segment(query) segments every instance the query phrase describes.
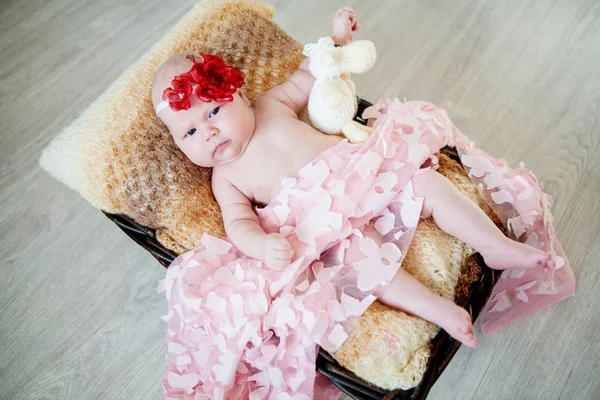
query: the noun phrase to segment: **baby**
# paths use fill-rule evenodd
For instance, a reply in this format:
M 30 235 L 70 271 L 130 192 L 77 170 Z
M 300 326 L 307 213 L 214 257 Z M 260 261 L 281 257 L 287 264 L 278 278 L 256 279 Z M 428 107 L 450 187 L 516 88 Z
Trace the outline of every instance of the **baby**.
M 157 72 L 152 86 L 152 98 L 157 114 L 167 127 L 178 147 L 195 165 L 213 168 L 212 186 L 215 197 L 221 208 L 226 232 L 234 245 L 248 256 L 261 260 L 270 268 L 285 268 L 294 255 L 290 243 L 280 233 L 266 234 L 260 225 L 252 205 L 267 205 L 277 196 L 282 179 L 296 176 L 299 170 L 325 151 L 341 142 L 343 138 L 324 134 L 298 119 L 298 114 L 306 105 L 314 80 L 308 68 L 308 60 L 304 60 L 297 71 L 285 82 L 262 95 L 253 106 L 241 90 L 243 75 L 233 67 L 227 66 L 219 57 L 207 55 L 200 56 L 181 54 L 168 59 Z M 478 207 L 458 191 L 454 185 L 435 171 L 428 171 L 427 185 L 415 185 L 415 195 L 424 199 L 421 217 L 432 217 L 440 228 L 476 249 L 484 258 L 487 265 L 494 269 L 517 268 L 554 268 L 549 254 L 506 238 Z M 414 314 L 439 325 L 455 338 L 471 348 L 477 344 L 469 314 L 450 300 L 434 294 L 400 267 L 398 273 L 379 298 L 384 304 Z M 352 40 L 353 32 L 360 28 L 351 8 L 342 8 L 334 15 L 332 37 L 337 45 L 343 46 Z M 208 83 L 201 80 L 194 81 L 194 74 L 209 73 Z M 191 76 L 193 84 L 182 76 Z M 228 82 L 223 89 L 222 81 Z

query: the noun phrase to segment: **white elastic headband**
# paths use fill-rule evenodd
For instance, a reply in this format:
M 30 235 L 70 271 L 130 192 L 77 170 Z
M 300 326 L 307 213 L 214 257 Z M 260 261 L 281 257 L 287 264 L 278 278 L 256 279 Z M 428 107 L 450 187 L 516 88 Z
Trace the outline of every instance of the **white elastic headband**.
M 159 113 L 166 108 L 170 107 L 168 102 L 163 100 L 163 101 L 156 106 L 155 111 L 156 115 L 158 116 Z M 179 93 L 179 97 L 182 98 L 184 97 L 183 93 Z M 193 84 L 192 86 L 193 88 L 198 84 Z
M 155 109 L 155 112 L 158 117 L 158 115 L 159 113 L 166 108 L 170 107 L 169 106 L 169 104 L 167 101 L 163 101 L 157 105 Z

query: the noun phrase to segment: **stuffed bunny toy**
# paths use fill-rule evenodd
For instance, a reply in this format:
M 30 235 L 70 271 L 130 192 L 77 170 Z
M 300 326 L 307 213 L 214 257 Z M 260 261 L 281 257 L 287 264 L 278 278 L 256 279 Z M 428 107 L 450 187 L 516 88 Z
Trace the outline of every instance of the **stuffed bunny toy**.
M 335 45 L 333 39 L 328 36 L 319 39 L 315 44 L 307 44 L 304 48 L 303 54 L 310 59 L 309 70 L 315 78 L 315 82 L 309 97 L 308 111 L 311 124 L 317 129 L 328 134 L 336 134 L 343 133 L 352 144 L 365 141 L 371 130 L 353 121 L 357 108 L 357 101 L 354 83 L 350 80 L 350 73 L 364 73 L 372 67 L 376 60 L 376 51 L 373 43 L 366 40 L 356 41 L 342 47 Z

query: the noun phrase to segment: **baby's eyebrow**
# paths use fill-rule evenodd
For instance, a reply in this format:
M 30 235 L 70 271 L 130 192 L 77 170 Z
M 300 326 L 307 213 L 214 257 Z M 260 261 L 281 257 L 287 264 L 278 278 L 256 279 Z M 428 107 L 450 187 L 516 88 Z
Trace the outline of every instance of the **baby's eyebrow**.
M 191 123 L 182 121 L 180 124 L 175 124 L 172 129 L 169 130 L 174 138 L 176 136 L 180 138 L 185 136 L 190 129 L 194 129 Z

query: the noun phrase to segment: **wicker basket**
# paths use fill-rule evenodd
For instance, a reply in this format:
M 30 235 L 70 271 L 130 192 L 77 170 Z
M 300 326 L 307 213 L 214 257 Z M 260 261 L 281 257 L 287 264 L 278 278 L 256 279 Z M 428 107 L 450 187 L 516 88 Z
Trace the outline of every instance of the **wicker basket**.
M 329 354 L 320 348 L 317 360 L 317 371 L 326 376 L 339 388 L 353 399 L 393 399 L 412 400 L 425 399 L 434 383 L 444 370 L 460 346 L 459 342 L 450 337 L 445 331 L 441 330 L 439 334 L 431 341 L 432 351 L 426 370 L 419 385 L 409 390 L 403 390 L 387 391 L 370 384 L 344 368 Z M 112 214 L 104 212 L 106 216 L 119 226 L 126 234 L 138 244 L 151 253 L 166 268 L 178 255 L 166 248 L 158 242 L 154 230 L 140 225 L 125 216 Z M 457 299 L 457 304 L 465 308 L 471 315 L 472 320 L 475 321 L 487 300 L 500 273 L 485 266 L 481 257 L 476 253 L 473 260 L 483 267 L 479 281 L 472 284 L 469 290 L 469 298 Z M 354 119 L 363 124 L 367 122 L 359 117 L 365 109 L 372 104 L 359 98 L 359 105 L 357 115 Z M 459 161 L 457 153 L 453 149 L 443 148 L 443 152 L 455 160 Z

